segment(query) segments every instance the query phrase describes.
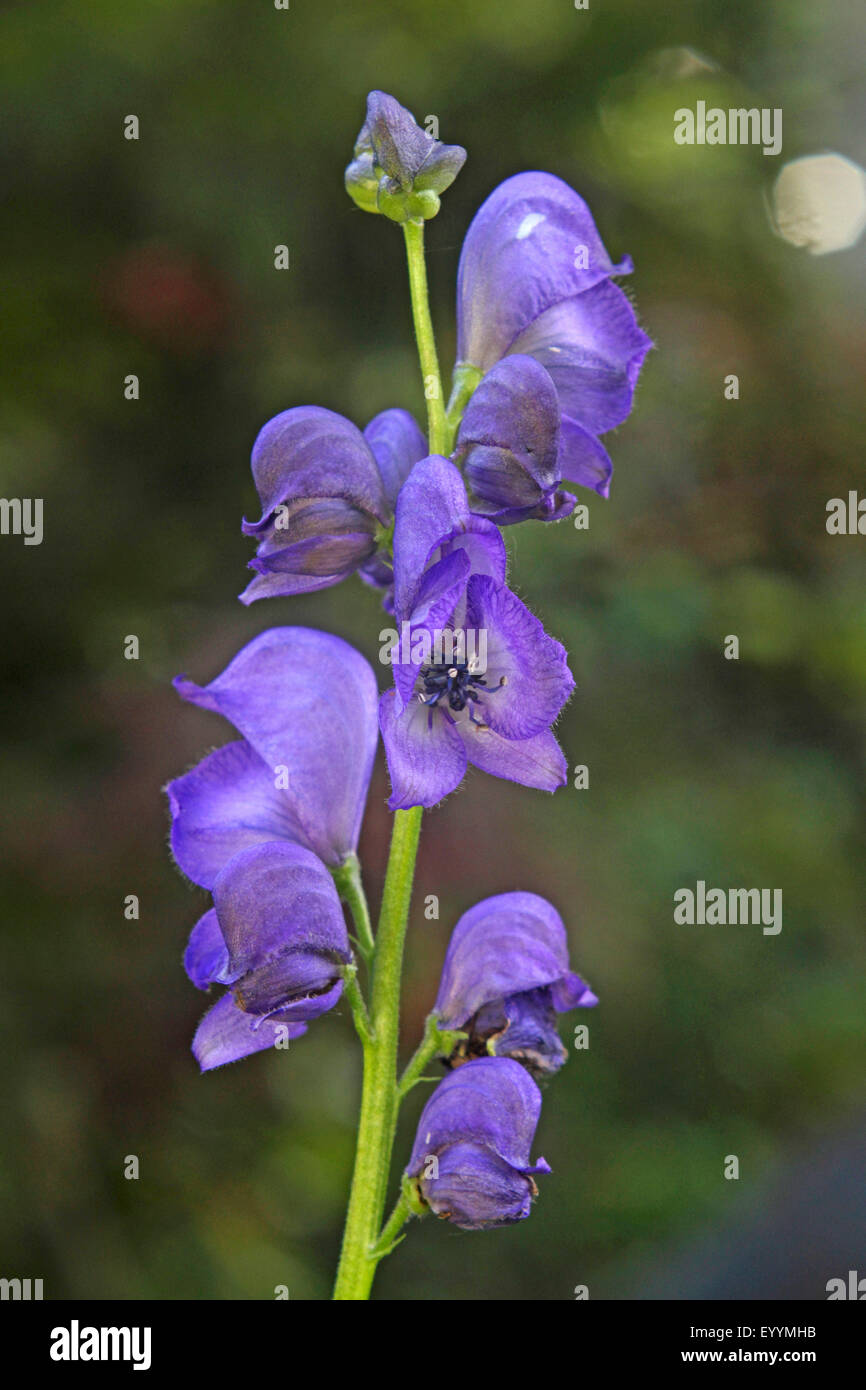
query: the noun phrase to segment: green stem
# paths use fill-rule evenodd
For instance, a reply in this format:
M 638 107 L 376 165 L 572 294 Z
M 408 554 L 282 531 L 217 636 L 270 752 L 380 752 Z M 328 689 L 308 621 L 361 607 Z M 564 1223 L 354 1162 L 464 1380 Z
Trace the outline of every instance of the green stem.
M 470 364 L 459 364 L 454 368 L 452 390 L 445 413 L 447 449 L 449 453 L 453 450 L 456 433 L 466 407 L 483 376 L 483 371 Z
M 424 1036 L 415 1053 L 407 1065 L 398 1083 L 398 1094 L 401 1099 L 422 1079 L 422 1075 L 429 1063 L 436 1055 L 449 1056 L 458 1042 L 467 1036 L 464 1032 L 457 1030 L 441 1030 L 435 1015 L 431 1014 L 427 1018 Z
M 406 1194 L 402 1190 L 400 1196 L 376 1243 L 373 1253 L 377 1260 L 383 1258 L 390 1253 L 403 1238 L 400 1233 L 412 1213 Z
M 334 1296 L 337 1301 L 368 1299 L 380 1254 L 376 1248 L 384 1209 L 399 1100 L 396 1070 L 399 1029 L 400 991 L 403 954 L 422 813 L 421 806 L 395 813 L 391 846 L 373 960 L 373 977 L 370 1014 L 371 1036 L 364 1044 L 364 1073 L 355 1166 Z
M 446 422 L 441 378 L 429 305 L 426 269 L 424 254 L 424 222 L 407 221 L 404 227 L 413 318 L 428 415 L 429 446 L 432 453 L 446 453 L 450 451 L 449 430 Z
M 357 1033 L 363 1044 L 367 1045 L 372 1039 L 372 1032 L 364 998 L 357 982 L 357 965 L 353 962 L 342 969 L 344 985 L 343 990 L 344 996 L 349 1004 Z
M 376 939 L 356 914 L 360 938 L 368 942 L 372 976 L 369 1023 L 361 1016 L 360 1032 L 363 1049 L 363 1083 L 354 1172 L 333 1299 L 340 1301 L 368 1299 L 378 1263 L 392 1248 L 409 1212 L 404 1193 L 384 1229 L 380 1231 L 386 1198 L 399 1105 L 407 1087 L 397 1079 L 402 963 L 423 807 L 396 812 Z M 450 447 L 435 340 L 429 307 L 424 248 L 424 222 L 407 222 L 404 226 L 413 321 L 428 410 L 428 440 L 431 453 L 445 453 Z M 360 875 L 348 872 L 340 889 L 349 903 L 354 884 L 360 890 Z
M 340 897 L 349 907 L 356 930 L 358 947 L 365 961 L 369 963 L 375 948 L 368 906 L 361 879 L 360 863 L 356 854 L 351 854 L 333 873 L 336 888 Z

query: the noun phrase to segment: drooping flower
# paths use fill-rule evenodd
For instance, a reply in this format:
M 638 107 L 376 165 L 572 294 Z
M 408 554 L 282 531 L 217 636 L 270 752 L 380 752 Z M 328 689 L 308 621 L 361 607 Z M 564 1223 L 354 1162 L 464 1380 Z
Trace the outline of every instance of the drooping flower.
M 173 682 L 183 699 L 228 718 L 243 738 L 223 746 L 167 787 L 172 817 L 171 845 L 179 867 L 196 883 L 210 890 L 227 861 L 240 850 L 265 841 L 286 840 L 305 846 L 330 866 L 337 867 L 356 849 L 377 741 L 377 682 L 371 667 L 357 651 L 337 636 L 301 627 L 270 628 L 249 642 L 212 683 L 202 688 L 182 676 Z
M 436 216 L 440 205 L 439 196 L 455 179 L 466 159 L 466 150 L 459 146 L 444 144 L 419 126 L 410 112 L 392 97 L 380 90 L 368 94 L 366 119 L 355 144 L 353 160 L 345 171 L 346 190 L 363 211 L 383 213 L 396 222 Z
M 304 593 L 332 586 L 356 571 L 378 587 L 387 588 L 391 581 L 390 564 L 381 544 L 402 482 L 426 451 L 424 437 L 412 416 L 403 410 L 387 410 L 374 418 L 363 433 L 342 415 L 319 407 L 301 406 L 280 413 L 262 428 L 252 450 L 252 470 L 263 513 L 257 522 L 243 521 L 243 531 L 259 540 L 257 554 L 248 566 L 257 573 L 240 598 L 246 605 L 260 598 Z
M 488 1058 L 477 1059 L 450 1073 L 438 1086 L 422 1111 L 407 1173 L 417 1203 L 464 1229 L 474 1230 L 500 1227 L 527 1218 L 537 1190 L 533 1175 L 551 1171 L 543 1157 L 533 1165 L 529 1156 L 541 1108 L 541 1092 L 526 1070 L 513 1060 Z
M 528 355 L 514 354 L 499 361 L 480 382 L 467 407 L 458 430 L 454 459 L 462 467 L 474 510 L 492 518 L 500 526 L 531 518 L 556 522 L 574 511 L 575 497 L 559 489 L 563 476 L 570 477 L 572 468 L 567 451 L 568 434 L 561 438 L 566 447 L 561 451 L 560 409 L 556 390 L 548 371 Z M 585 475 L 581 459 L 572 471 Z
M 568 1056 L 556 1029 L 556 1014 L 578 1007 L 593 1007 L 598 1001 L 593 991 L 569 968 L 567 935 L 560 915 L 550 903 L 534 893 L 510 892 L 480 901 L 460 918 L 452 934 L 447 951 L 434 1012 L 442 1028 L 464 1030 L 469 1037 L 460 1043 L 451 1060 L 455 1066 L 474 1056 L 512 1057 L 538 1074 L 556 1072 Z
M 476 214 L 464 241 L 458 272 L 458 375 L 481 377 L 509 353 L 533 356 L 550 374 L 558 394 L 562 419 L 560 450 L 569 459 L 567 477 L 607 496 L 612 465 L 597 437 L 620 424 L 629 414 L 640 369 L 651 342 L 638 326 L 631 303 L 610 277 L 631 272 L 629 257 L 616 266 L 606 252 L 586 203 L 566 183 L 548 173 L 526 172 L 508 179 L 494 190 Z
M 201 918 L 192 931 L 184 962 L 191 981 L 203 990 L 216 983 L 228 986 L 228 993 L 204 1016 L 195 1034 L 192 1048 L 204 1072 L 303 1034 L 307 1023 L 333 1007 L 343 991 L 340 967 L 352 958 L 342 908 L 330 873 L 311 851 L 284 840 L 258 843 L 236 853 L 219 873 L 213 887 L 214 907 Z
M 392 783 L 391 809 L 434 805 L 460 784 L 469 762 L 492 774 L 551 792 L 565 782 L 565 760 L 550 728 L 574 687 L 563 646 L 546 635 L 540 623 L 505 585 L 505 557 L 501 534 L 488 519 L 471 514 L 460 472 L 445 458 L 433 456 L 416 465 L 398 497 L 394 537 L 395 611 L 403 633 L 394 661 L 395 689 L 381 697 L 379 716 Z

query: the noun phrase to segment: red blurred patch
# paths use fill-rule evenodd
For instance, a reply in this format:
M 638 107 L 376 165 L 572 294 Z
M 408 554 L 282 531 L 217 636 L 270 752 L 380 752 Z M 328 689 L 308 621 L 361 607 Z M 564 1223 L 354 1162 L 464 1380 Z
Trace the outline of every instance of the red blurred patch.
M 204 262 L 169 245 L 152 243 L 132 248 L 110 264 L 101 279 L 99 290 L 104 306 L 111 316 L 137 337 L 160 349 L 185 356 L 198 356 L 219 351 L 227 339 L 233 315 L 231 297 L 224 281 Z

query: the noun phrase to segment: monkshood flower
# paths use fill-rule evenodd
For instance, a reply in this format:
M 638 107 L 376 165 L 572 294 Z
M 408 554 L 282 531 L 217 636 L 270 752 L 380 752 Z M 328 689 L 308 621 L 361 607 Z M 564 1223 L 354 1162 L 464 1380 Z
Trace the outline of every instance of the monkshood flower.
M 556 1028 L 556 1014 L 576 1008 L 594 1006 L 599 1000 L 584 981 L 569 968 L 567 936 L 560 915 L 550 903 L 532 892 L 509 892 L 482 900 L 462 916 L 451 934 L 434 1011 L 439 1027 L 467 1032 L 449 1061 L 455 1066 L 474 1056 L 512 1057 L 537 1074 L 556 1072 L 568 1057 Z
M 560 449 L 568 460 L 566 477 L 606 497 L 613 465 L 597 437 L 618 425 L 629 415 L 640 367 L 652 343 L 638 326 L 631 303 L 610 278 L 632 271 L 629 257 L 615 266 L 606 252 L 586 203 L 567 184 L 550 174 L 529 171 L 510 178 L 496 188 L 474 217 L 463 245 L 458 272 L 458 380 L 470 387 L 509 353 L 533 356 L 550 374 L 558 394 L 562 419 Z
M 463 475 L 470 491 L 473 510 L 492 518 L 500 526 L 531 518 L 546 521 L 557 521 L 574 511 L 575 497 L 559 489 L 563 478 L 582 471 L 579 457 L 573 464 L 568 453 L 574 435 L 561 430 L 559 400 L 551 376 L 534 358 L 516 353 L 499 361 L 480 382 L 467 407 L 458 430 L 454 460 L 463 466 Z
M 299 626 L 270 629 L 250 641 L 209 685 L 201 687 L 181 676 L 173 683 L 183 699 L 228 718 L 243 738 L 213 751 L 193 769 L 167 786 L 172 818 L 171 845 L 178 866 L 194 883 L 211 890 L 226 863 L 241 850 L 266 841 L 289 840 L 316 854 L 329 867 L 339 867 L 356 848 L 377 743 L 377 682 L 371 667 L 355 649 L 336 636 Z
M 330 873 L 312 852 L 294 843 L 282 840 L 256 844 L 235 854 L 218 874 L 213 887 L 214 907 L 201 918 L 192 931 L 183 964 L 196 987 L 207 990 L 214 982 L 228 986 L 228 992 L 204 1016 L 194 1036 L 193 1051 L 204 1072 L 303 1034 L 308 1022 L 332 1008 L 342 993 L 343 983 L 340 968 L 352 959 L 342 908 Z
M 386 590 L 391 584 L 391 567 L 382 543 L 390 523 L 399 489 L 415 463 L 427 453 L 424 437 L 410 413 L 400 409 L 386 410 L 374 418 L 363 433 L 345 417 L 320 407 L 302 406 L 282 412 L 262 427 L 252 450 L 252 472 L 263 510 L 257 522 L 243 521 L 243 531 L 259 541 L 257 555 L 248 566 L 257 573 L 240 598 L 247 605 L 260 598 L 306 593 L 333 585 L 359 569 L 367 582 Z
M 448 459 L 433 455 L 416 465 L 398 497 L 394 535 L 395 614 L 401 625 L 401 640 L 394 659 L 395 688 L 380 699 L 379 717 L 392 784 L 391 809 L 434 805 L 460 784 L 469 762 L 487 773 L 551 792 L 566 781 L 565 759 L 550 728 L 574 687 L 564 648 L 544 632 L 541 624 L 505 585 L 505 553 L 498 527 L 471 512 L 460 473 Z M 484 636 L 485 671 L 470 660 L 453 655 L 437 660 L 445 633 Z
M 373 91 L 368 95 L 366 120 L 355 144 L 353 160 L 345 171 L 346 190 L 363 211 L 382 213 L 397 223 L 416 218 L 426 220 L 436 215 L 440 206 L 439 196 L 454 180 L 465 162 L 467 152 L 462 147 L 446 145 L 418 126 L 412 114 L 392 97 L 381 91 Z
M 422 1113 L 407 1172 L 409 1192 L 418 1213 L 428 1209 L 463 1229 L 476 1230 L 505 1226 L 528 1217 L 537 1188 L 532 1175 L 552 1171 L 542 1157 L 533 1165 L 529 1156 L 541 1108 L 541 1091 L 523 1067 L 509 1059 L 478 1058 L 450 1074 L 438 1085 Z

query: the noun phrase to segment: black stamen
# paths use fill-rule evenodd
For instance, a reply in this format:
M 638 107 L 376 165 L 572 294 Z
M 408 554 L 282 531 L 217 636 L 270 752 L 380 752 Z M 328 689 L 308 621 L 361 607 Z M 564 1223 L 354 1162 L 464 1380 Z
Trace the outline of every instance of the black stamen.
M 452 711 L 461 712 L 468 704 L 481 703 L 482 692 L 479 688 L 487 685 L 484 677 L 475 674 L 470 668 L 468 662 L 452 662 L 433 665 L 421 669 L 420 676 L 424 692 L 418 697 L 428 706 L 435 706 L 443 696 L 447 699 L 447 704 Z

